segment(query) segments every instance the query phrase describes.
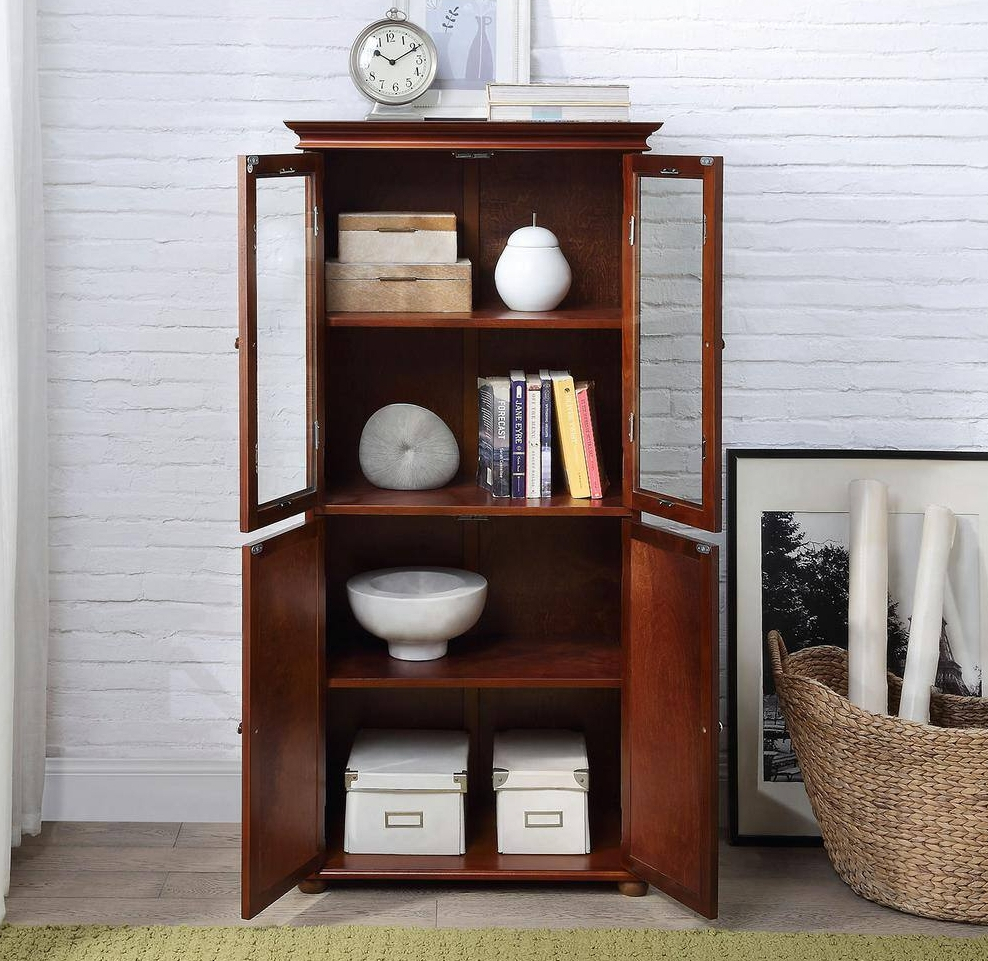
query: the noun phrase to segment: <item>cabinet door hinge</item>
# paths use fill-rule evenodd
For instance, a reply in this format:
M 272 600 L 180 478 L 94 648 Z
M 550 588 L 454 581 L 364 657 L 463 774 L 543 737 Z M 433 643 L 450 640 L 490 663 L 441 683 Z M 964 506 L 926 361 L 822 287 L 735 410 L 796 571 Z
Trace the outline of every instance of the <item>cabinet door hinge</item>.
M 318 421 L 315 421 L 313 427 L 313 435 L 314 449 L 318 452 L 320 445 L 320 425 Z
M 314 204 L 313 209 L 313 219 L 314 235 L 317 236 L 319 235 L 319 213 L 318 206 Z
M 705 437 L 701 441 L 701 460 L 705 462 L 707 455 L 707 441 Z
M 628 420 L 628 440 L 631 444 L 634 440 L 634 427 L 635 415 L 633 411 L 629 413 Z
M 702 245 L 706 246 L 705 245 L 707 241 L 707 217 L 704 212 L 702 220 Z
M 259 474 L 259 463 L 258 446 L 255 442 L 254 456 L 255 464 L 254 463 L 255 470 L 255 474 Z
M 635 233 L 636 219 L 634 214 L 629 219 L 629 229 L 628 240 L 629 246 L 634 246 L 635 242 Z

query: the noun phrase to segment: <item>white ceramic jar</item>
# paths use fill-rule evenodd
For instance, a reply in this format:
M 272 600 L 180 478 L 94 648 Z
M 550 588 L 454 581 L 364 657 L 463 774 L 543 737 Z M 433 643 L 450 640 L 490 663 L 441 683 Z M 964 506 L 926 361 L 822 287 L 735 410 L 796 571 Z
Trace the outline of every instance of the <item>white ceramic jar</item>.
M 559 246 L 558 239 L 552 231 L 536 225 L 533 215 L 533 224 L 516 230 L 511 234 L 495 268 L 495 285 L 500 296 L 510 310 L 540 312 L 553 310 L 563 300 L 570 288 L 572 277 L 571 269 Z

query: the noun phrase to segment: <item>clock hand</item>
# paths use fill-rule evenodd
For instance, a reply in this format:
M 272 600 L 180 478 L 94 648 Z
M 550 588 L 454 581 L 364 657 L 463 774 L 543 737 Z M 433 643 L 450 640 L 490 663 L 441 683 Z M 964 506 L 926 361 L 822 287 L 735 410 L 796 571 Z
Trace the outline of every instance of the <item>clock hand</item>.
M 392 60 L 384 55 L 382 54 L 380 50 L 375 48 L 373 52 L 373 56 L 379 56 L 388 61 L 390 65 L 394 66 L 396 64 L 396 60 Z
M 398 57 L 393 61 L 390 62 L 394 65 L 404 57 L 410 54 L 418 49 L 420 45 L 412 45 L 410 49 L 403 54 Z

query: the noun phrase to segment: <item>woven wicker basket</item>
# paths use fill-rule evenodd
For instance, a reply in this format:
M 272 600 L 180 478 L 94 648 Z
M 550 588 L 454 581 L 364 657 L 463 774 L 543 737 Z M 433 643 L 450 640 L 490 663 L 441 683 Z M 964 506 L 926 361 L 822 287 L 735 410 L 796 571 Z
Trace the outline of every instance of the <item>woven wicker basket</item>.
M 847 653 L 836 647 L 819 646 L 789 656 L 779 632 L 772 631 L 767 640 L 777 692 L 826 850 L 837 873 L 857 894 L 878 903 L 920 916 L 988 924 L 988 699 L 933 694 L 930 726 L 866 712 L 847 701 Z M 889 711 L 897 714 L 901 681 L 889 673 Z

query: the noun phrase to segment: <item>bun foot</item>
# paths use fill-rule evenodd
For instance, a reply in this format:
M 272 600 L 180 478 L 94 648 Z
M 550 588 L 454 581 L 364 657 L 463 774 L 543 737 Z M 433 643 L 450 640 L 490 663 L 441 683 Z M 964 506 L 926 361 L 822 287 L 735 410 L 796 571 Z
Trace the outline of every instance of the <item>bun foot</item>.
M 315 880 L 309 879 L 300 882 L 297 887 L 301 893 L 313 895 L 323 893 L 329 888 L 329 882 L 317 879 Z
M 618 882 L 618 890 L 622 895 L 630 897 L 641 897 L 646 895 L 648 891 L 648 886 L 647 882 L 631 881 Z

